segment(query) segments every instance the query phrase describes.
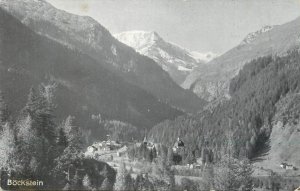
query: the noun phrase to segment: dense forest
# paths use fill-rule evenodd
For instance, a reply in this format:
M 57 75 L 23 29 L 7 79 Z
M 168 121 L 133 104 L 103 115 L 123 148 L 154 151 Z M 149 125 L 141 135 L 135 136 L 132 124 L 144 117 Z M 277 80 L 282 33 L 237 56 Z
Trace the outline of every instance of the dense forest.
M 4 99 L 0 91 L 0 125 L 1 129 L 0 134 L 0 147 L 1 180 L 4 186 L 8 186 L 6 189 L 11 189 L 7 184 L 7 178 L 18 179 L 38 180 L 43 181 L 43 189 L 87 189 L 83 182 L 89 182 L 89 186 L 100 188 L 106 185 L 106 189 L 111 188 L 115 180 L 116 172 L 108 164 L 84 157 L 84 140 L 82 134 L 82 128 L 76 126 L 76 121 L 74 117 L 70 116 L 65 119 L 62 123 L 58 124 L 54 114 L 55 106 L 49 98 L 54 97 L 41 86 L 37 92 L 34 88 L 31 88 L 26 105 L 24 107 L 16 118 L 12 117 L 9 112 L 9 108 L 6 104 Z M 21 185 L 18 189 L 23 189 Z
M 238 158 L 248 157 L 250 159 L 254 159 L 266 153 L 268 150 L 269 137 L 272 130 L 271 121 L 276 112 L 276 103 L 288 94 L 298 93 L 300 86 L 300 53 L 297 51 L 289 51 L 286 55 L 281 57 L 275 56 L 262 57 L 249 62 L 230 83 L 230 91 L 231 99 L 224 102 L 215 107 L 208 107 L 202 112 L 195 115 L 181 116 L 172 121 L 168 120 L 157 125 L 148 133 L 158 142 L 171 146 L 179 136 L 186 144 L 188 152 L 190 151 L 194 153 L 208 147 L 213 150 L 214 160 L 217 161 L 221 159 L 224 154 L 228 153 L 228 140 L 232 138 L 234 150 L 233 151 L 234 156 Z
M 4 189 L 12 189 L 65 190 L 114 190 L 118 191 L 131 190 L 164 190 L 169 191 L 174 190 L 175 184 L 174 174 L 169 165 L 165 164 L 165 160 L 157 160 L 154 164 L 147 163 L 150 167 L 139 173 L 135 178 L 131 175 L 133 170 L 128 170 L 123 162 L 116 171 L 111 166 L 106 163 L 84 155 L 84 144 L 83 129 L 77 125 L 75 117 L 69 116 L 59 124 L 53 113 L 56 107 L 53 103 L 51 99 L 54 95 L 40 86 L 38 91 L 31 87 L 26 104 L 15 119 L 8 110 L 10 109 L 0 91 L 0 149 L 1 181 Z M 112 138 L 117 139 L 124 139 L 120 134 L 119 129 L 135 129 L 135 127 L 125 123 L 117 121 L 103 121 L 102 123 L 108 131 L 112 131 L 116 130 L 116 134 L 112 134 Z M 8 185 L 8 179 L 34 181 L 43 181 L 42 185 L 22 186 Z M 101 123 L 101 116 L 94 116 L 94 119 L 98 119 Z M 154 149 L 151 153 L 157 153 Z

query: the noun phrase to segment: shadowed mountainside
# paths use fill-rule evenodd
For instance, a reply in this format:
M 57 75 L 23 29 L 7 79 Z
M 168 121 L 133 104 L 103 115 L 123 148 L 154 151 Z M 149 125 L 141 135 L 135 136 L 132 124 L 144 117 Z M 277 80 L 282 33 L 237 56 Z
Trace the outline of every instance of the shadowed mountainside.
M 137 53 L 131 48 L 115 39 L 105 28 L 96 21 L 90 17 L 74 15 L 58 9 L 43 0 L 13 0 L 0 0 L 0 6 L 18 19 L 24 24 L 37 33 L 52 39 L 60 43 L 80 51 L 95 59 L 98 63 L 121 77 L 126 81 L 152 94 L 163 102 L 188 112 L 195 112 L 202 109 L 205 102 L 190 91 L 183 89 L 176 84 L 166 72 L 151 59 Z
M 182 114 L 181 112 L 160 101 L 155 97 L 144 90 L 125 81 L 120 77 L 107 69 L 93 59 L 77 50 L 62 45 L 50 39 L 36 34 L 10 15 L 0 8 L 0 87 L 9 106 L 13 114 L 17 114 L 26 102 L 27 95 L 31 86 L 36 87 L 41 83 L 48 84 L 55 84 L 56 88 L 54 103 L 58 105 L 56 116 L 60 119 L 64 118 L 68 115 L 75 115 L 83 128 L 89 125 L 92 114 L 98 115 L 99 113 L 107 118 L 130 122 L 140 128 L 150 127 L 160 121 Z M 94 136 L 100 136 L 96 134 L 91 134 Z

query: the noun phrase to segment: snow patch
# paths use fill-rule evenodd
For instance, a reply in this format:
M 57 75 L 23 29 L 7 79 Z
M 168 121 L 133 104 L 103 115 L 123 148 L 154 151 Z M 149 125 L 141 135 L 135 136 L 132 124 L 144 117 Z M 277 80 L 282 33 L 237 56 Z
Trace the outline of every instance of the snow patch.
M 177 70 L 178 69 L 180 71 L 184 71 L 191 72 L 192 70 L 193 69 L 186 68 L 182 66 L 178 66 Z
M 129 31 L 113 35 L 115 38 L 121 42 L 131 47 L 141 54 L 147 56 L 151 58 L 158 63 L 158 65 L 162 67 L 162 69 L 170 74 L 171 78 L 179 84 L 181 84 L 185 77 L 189 73 L 201 63 L 207 63 L 218 55 L 211 52 L 203 53 L 193 52 L 174 43 L 168 42 L 161 38 L 156 32 L 138 31 Z
M 115 45 L 113 43 L 111 46 L 111 51 L 116 57 L 117 55 L 117 50 Z
M 218 56 L 217 54 L 210 52 L 204 53 L 193 51 L 189 53 L 191 54 L 191 56 L 199 62 L 201 62 L 201 61 L 206 63 L 212 60 Z
M 156 32 L 140 31 L 130 31 L 128 32 L 124 32 L 117 34 L 114 35 L 115 38 L 121 42 L 137 50 L 144 49 L 142 48 L 148 47 L 152 45 L 161 38 L 159 36 Z

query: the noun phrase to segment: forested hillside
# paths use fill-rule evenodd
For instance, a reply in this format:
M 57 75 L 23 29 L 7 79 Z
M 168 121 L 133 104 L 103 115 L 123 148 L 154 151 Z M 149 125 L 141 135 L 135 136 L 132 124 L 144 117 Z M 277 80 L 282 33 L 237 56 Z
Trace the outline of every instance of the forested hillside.
M 60 120 L 69 115 L 74 115 L 78 117 L 78 120 L 82 128 L 93 127 L 97 128 L 96 123 L 91 122 L 91 116 L 101 114 L 103 118 L 125 121 L 141 128 L 151 127 L 155 124 L 165 119 L 172 118 L 183 113 L 161 102 L 155 97 L 149 93 L 125 81 L 120 77 L 106 69 L 100 64 L 88 56 L 76 50 L 67 47 L 45 37 L 38 35 L 29 29 L 16 19 L 1 9 L 0 10 L 0 88 L 10 108 L 11 113 L 16 116 L 25 103 L 27 94 L 32 86 L 37 89 L 38 85 L 42 85 L 50 92 L 55 93 L 54 102 L 57 106 L 55 114 Z M 105 136 L 105 133 L 99 131 L 90 135 L 95 136 Z
M 183 116 L 179 117 L 173 121 L 166 121 L 154 127 L 150 133 L 157 141 L 171 145 L 178 136 L 184 140 L 191 151 L 201 149 L 208 144 L 210 148 L 214 151 L 215 159 L 221 158 L 222 154 L 226 153 L 227 142 L 228 138 L 232 139 L 234 146 L 234 156 L 239 157 L 246 156 L 253 159 L 266 153 L 269 149 L 269 138 L 272 131 L 272 121 L 277 111 L 276 103 L 285 98 L 287 94 L 291 95 L 299 93 L 300 87 L 300 53 L 297 51 L 293 51 L 282 57 L 262 57 L 249 62 L 231 82 L 230 87 L 230 92 L 232 99 L 217 107 L 208 108 L 204 111 L 194 116 Z

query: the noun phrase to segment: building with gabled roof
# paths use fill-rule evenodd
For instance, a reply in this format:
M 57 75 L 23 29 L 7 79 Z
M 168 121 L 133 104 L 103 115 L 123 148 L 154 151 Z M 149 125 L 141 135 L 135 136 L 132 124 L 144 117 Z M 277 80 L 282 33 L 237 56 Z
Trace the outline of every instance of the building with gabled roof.
M 172 148 L 174 153 L 177 153 L 181 151 L 184 151 L 185 146 L 183 141 L 178 137 L 176 142 L 174 144 L 173 148 Z

